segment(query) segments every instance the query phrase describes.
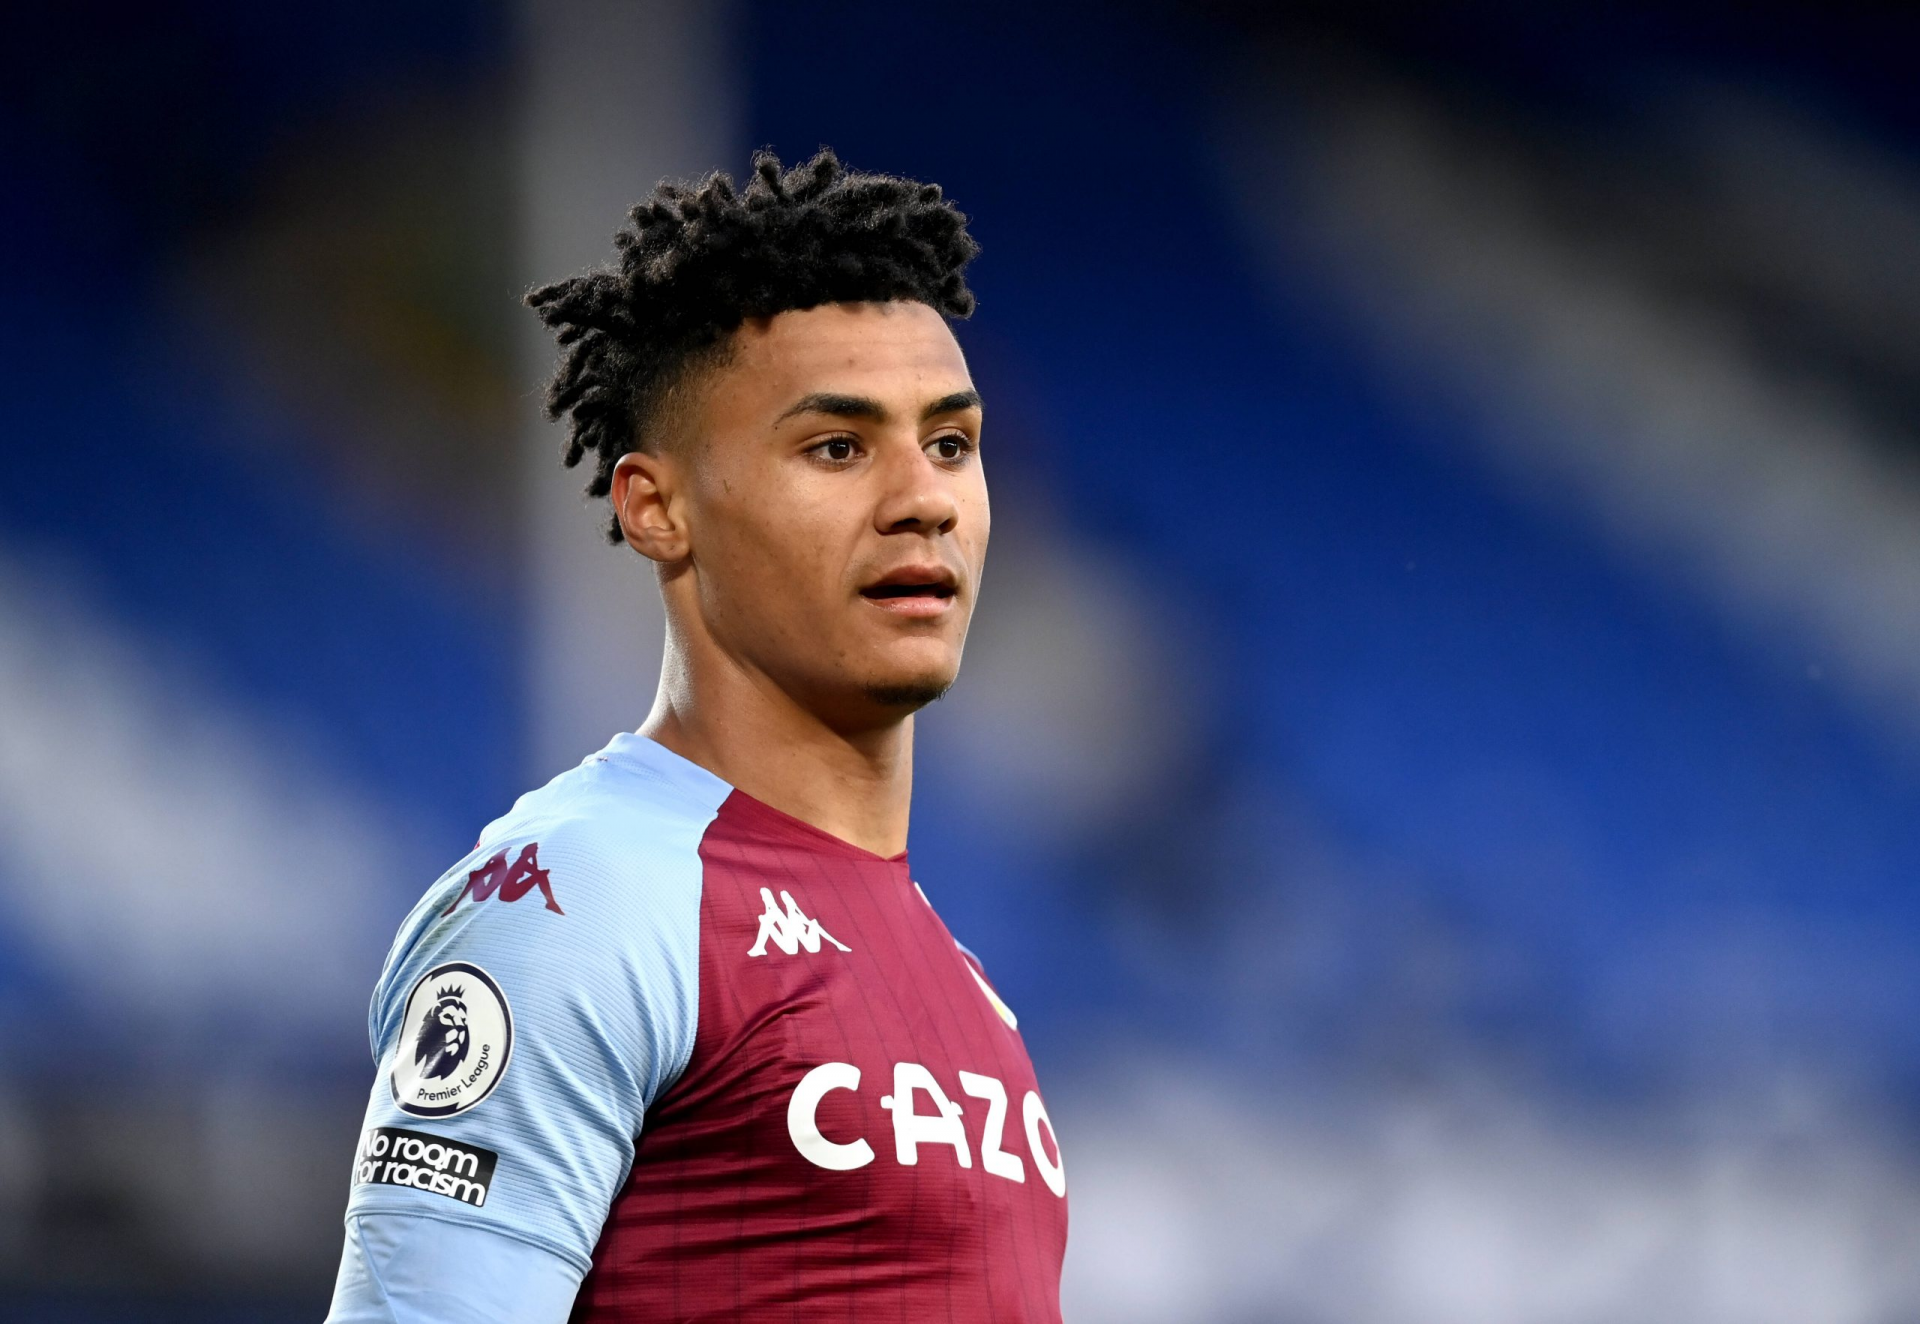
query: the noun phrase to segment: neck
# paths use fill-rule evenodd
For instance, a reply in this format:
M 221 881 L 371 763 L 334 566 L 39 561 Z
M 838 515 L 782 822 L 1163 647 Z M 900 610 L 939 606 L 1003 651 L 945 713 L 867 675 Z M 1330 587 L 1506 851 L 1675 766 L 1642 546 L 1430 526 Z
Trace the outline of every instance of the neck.
M 752 797 L 871 853 L 889 857 L 906 850 L 912 779 L 912 716 L 851 732 L 836 729 L 779 688 L 769 678 L 712 649 L 688 647 L 683 636 L 670 625 L 659 691 L 640 733 L 715 774 Z

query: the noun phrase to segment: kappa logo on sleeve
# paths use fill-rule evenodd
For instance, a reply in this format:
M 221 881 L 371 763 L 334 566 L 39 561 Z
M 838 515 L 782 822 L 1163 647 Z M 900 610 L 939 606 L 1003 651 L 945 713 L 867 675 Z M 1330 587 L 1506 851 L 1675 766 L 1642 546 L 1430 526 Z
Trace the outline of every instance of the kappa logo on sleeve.
M 476 1207 L 484 1206 L 498 1160 L 497 1152 L 393 1126 L 365 1130 L 356 1157 L 354 1182 L 358 1183 L 403 1186 L 452 1198 Z
M 390 1069 L 390 1086 L 395 1103 L 406 1112 L 419 1117 L 448 1117 L 475 1107 L 493 1091 L 508 1068 L 513 1046 L 512 1011 L 502 990 L 482 968 L 464 961 L 435 966 L 420 978 L 407 999 Z
M 441 915 L 451 914 L 464 898 L 471 897 L 477 905 L 496 896 L 503 903 L 515 903 L 536 887 L 544 898 L 546 910 L 559 914 L 566 914 L 555 898 L 548 870 L 540 867 L 537 856 L 538 842 L 524 846 L 510 865 L 505 850 L 498 852 L 478 868 L 469 873 L 465 885 Z

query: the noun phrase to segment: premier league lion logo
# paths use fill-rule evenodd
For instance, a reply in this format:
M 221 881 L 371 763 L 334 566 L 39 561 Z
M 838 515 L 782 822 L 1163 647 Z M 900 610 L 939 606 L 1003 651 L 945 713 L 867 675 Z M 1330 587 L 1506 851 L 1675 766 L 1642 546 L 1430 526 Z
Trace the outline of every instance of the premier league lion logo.
M 483 969 L 470 963 L 452 960 L 421 973 L 408 993 L 391 1053 L 388 1083 L 396 1106 L 418 1117 L 451 1117 L 482 1103 L 498 1084 L 512 1057 L 514 1036 L 511 1011 L 503 991 Z
M 415 1060 L 423 1080 L 441 1079 L 452 1075 L 466 1059 L 470 1048 L 467 1007 L 463 1000 L 464 987 L 450 986 L 437 990 L 435 1002 L 423 1016 L 416 1035 Z

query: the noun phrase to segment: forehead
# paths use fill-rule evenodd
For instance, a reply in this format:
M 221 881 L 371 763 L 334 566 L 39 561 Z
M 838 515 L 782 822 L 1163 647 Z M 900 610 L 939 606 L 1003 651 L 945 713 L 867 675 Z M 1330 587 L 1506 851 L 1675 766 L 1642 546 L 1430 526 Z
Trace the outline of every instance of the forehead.
M 740 403 L 770 404 L 782 409 L 795 398 L 815 391 L 832 391 L 914 402 L 972 386 L 963 354 L 944 317 L 923 303 L 903 302 L 832 304 L 788 312 L 743 325 L 737 334 L 723 397 L 730 396 Z

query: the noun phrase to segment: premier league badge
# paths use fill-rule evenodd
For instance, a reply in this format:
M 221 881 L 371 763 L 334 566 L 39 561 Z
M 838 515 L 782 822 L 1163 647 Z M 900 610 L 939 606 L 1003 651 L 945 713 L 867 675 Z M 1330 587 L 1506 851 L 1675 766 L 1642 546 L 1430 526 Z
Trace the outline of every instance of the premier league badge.
M 422 1117 L 446 1117 L 468 1110 L 485 1099 L 505 1073 L 512 1051 L 512 1018 L 507 999 L 495 981 L 480 967 L 462 961 L 435 966 L 419 979 L 409 996 L 403 1014 L 401 1036 L 393 1055 L 389 1084 L 396 1104 L 407 1113 Z

